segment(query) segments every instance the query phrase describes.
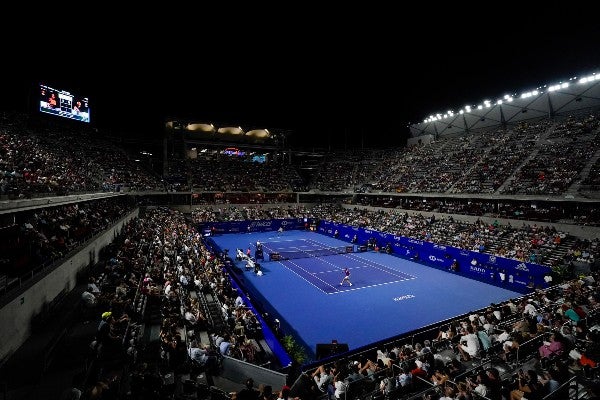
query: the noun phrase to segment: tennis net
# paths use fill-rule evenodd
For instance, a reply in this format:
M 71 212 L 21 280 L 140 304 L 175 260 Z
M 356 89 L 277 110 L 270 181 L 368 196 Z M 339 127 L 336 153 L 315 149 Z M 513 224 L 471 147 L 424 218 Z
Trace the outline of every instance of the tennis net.
M 294 259 L 316 257 L 322 257 L 327 256 L 354 252 L 354 248 L 353 244 L 348 246 L 330 247 L 317 249 L 303 250 L 293 250 L 287 251 L 269 252 L 269 260 L 274 261 Z

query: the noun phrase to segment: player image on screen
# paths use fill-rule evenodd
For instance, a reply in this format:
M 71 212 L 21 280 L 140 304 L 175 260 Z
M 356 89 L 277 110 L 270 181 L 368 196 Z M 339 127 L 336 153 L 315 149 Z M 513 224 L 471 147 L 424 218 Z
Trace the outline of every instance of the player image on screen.
M 58 106 L 57 105 L 56 93 L 52 92 L 49 97 L 48 102 L 48 107 L 54 109 Z
M 74 105 L 73 106 L 72 113 L 75 115 L 80 115 L 81 111 L 81 101 L 76 101 Z

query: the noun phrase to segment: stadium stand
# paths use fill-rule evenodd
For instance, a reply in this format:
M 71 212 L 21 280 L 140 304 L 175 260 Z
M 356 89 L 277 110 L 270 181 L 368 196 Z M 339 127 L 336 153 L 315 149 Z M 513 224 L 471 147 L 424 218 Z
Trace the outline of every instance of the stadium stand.
M 40 282 L 49 282 L 83 250 L 85 260 L 65 278 L 69 283 L 47 295 L 22 331 L 13 330 L 20 346 L 2 349 L 0 383 L 6 399 L 27 396 L 56 398 L 61 390 L 81 391 L 83 398 L 228 398 L 242 394 L 245 378 L 226 379 L 227 362 L 270 376 L 279 372 L 287 378 L 284 388 L 270 387 L 280 398 L 329 399 L 487 398 L 492 400 L 525 398 L 591 398 L 598 395 L 599 329 L 598 223 L 599 124 L 597 110 L 568 110 L 560 114 L 542 113 L 527 119 L 521 108 L 500 127 L 474 114 L 463 118 L 461 134 L 446 132 L 438 120 L 410 127 L 416 134 L 433 138 L 402 149 L 336 151 L 323 154 L 313 175 L 305 180 L 297 165 L 280 159 L 257 163 L 210 150 L 191 160 L 181 153 L 152 168 L 130 154 L 124 147 L 81 129 L 36 121 L 26 114 L 0 114 L 0 228 L 2 255 L 0 261 L 0 312 L 16 304 L 28 306 L 31 289 Z M 302 365 L 281 365 L 268 344 L 259 321 L 267 316 L 240 292 L 231 276 L 231 258 L 212 249 L 194 227 L 199 223 L 266 220 L 287 218 L 314 218 L 552 267 L 555 282 L 545 289 L 465 314 L 357 352 L 350 352 Z M 282 333 L 276 321 L 263 319 L 278 340 Z M 108 242 L 99 251 L 86 249 L 106 235 Z

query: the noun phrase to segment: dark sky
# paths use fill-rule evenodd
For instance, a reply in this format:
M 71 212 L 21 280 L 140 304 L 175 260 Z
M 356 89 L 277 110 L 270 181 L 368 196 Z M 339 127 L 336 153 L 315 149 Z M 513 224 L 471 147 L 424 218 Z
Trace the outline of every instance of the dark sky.
M 587 17 L 588 13 L 570 5 L 547 2 L 542 6 L 524 10 L 520 3 L 502 3 L 483 9 L 479 6 L 461 10 L 429 4 L 404 12 L 401 8 L 385 10 L 340 10 L 340 14 L 311 10 L 275 19 L 221 19 L 207 27 L 202 20 L 173 27 L 138 27 L 115 24 L 86 38 L 85 45 L 56 46 L 33 44 L 29 53 L 31 72 L 21 79 L 21 65 L 13 66 L 19 78 L 7 76 L 6 88 L 16 92 L 16 100 L 31 82 L 43 81 L 52 86 L 89 96 L 93 123 L 105 128 L 119 124 L 131 127 L 132 134 L 157 135 L 165 118 L 178 117 L 220 124 L 289 129 L 294 132 L 293 143 L 311 146 L 327 143 L 357 145 L 362 137 L 364 145 L 400 145 L 408 134 L 407 123 L 421 121 L 431 113 L 457 109 L 487 99 L 496 100 L 506 93 L 519 92 L 579 74 L 600 71 L 600 24 Z

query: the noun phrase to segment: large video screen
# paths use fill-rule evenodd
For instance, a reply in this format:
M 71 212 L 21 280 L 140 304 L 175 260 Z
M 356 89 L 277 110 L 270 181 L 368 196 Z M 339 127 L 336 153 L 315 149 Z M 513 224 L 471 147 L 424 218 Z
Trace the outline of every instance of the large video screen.
M 52 88 L 43 84 L 40 84 L 40 111 L 46 113 L 89 123 L 90 121 L 90 117 L 89 102 L 87 97 L 83 97 L 72 94 L 66 91 Z

